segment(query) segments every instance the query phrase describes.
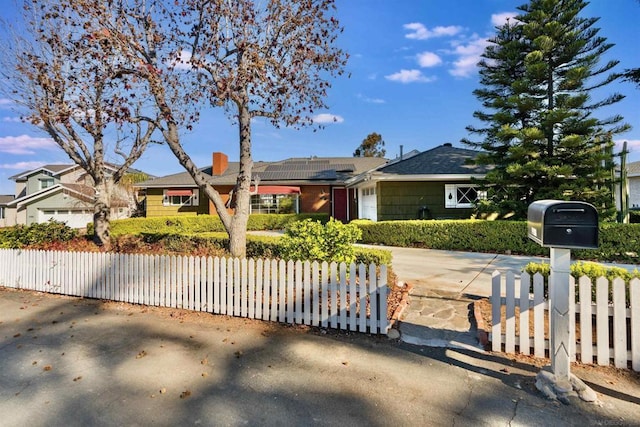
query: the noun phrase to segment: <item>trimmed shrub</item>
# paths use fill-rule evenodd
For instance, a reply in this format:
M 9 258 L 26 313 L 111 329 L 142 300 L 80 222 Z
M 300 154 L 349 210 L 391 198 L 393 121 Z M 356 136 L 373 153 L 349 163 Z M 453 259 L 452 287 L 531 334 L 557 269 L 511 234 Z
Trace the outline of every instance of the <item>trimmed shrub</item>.
M 65 242 L 74 239 L 77 235 L 77 230 L 70 228 L 64 223 L 51 220 L 45 223 L 38 223 L 27 226 L 21 225 L 5 228 L 0 235 L 0 248 L 6 248 L 17 249 L 32 245 L 40 245 L 49 242 L 56 241 Z
M 224 227 L 219 217 L 214 215 L 199 215 L 195 216 L 182 216 L 139 218 L 132 218 L 110 221 L 110 231 L 112 236 L 131 235 L 146 233 L 175 234 L 183 234 L 217 232 L 225 232 Z M 247 228 L 251 231 L 266 230 L 284 230 L 288 224 L 310 218 L 323 223 L 327 222 L 329 218 L 327 214 L 254 214 L 249 216 Z M 93 224 L 88 224 L 87 234 L 93 235 Z
M 280 240 L 281 256 L 286 259 L 299 260 L 312 260 L 332 262 L 332 261 L 350 263 L 355 261 L 354 244 L 361 236 L 361 231 L 355 225 L 342 223 L 333 219 L 323 225 L 319 221 L 307 220 L 292 223 L 287 227 L 285 235 Z
M 637 268 L 632 271 L 619 267 L 611 266 L 607 266 L 597 263 L 579 261 L 570 265 L 570 275 L 575 279 L 576 291 L 576 301 L 579 301 L 578 281 L 580 277 L 584 276 L 588 277 L 591 282 L 591 297 L 594 302 L 596 293 L 596 280 L 601 277 L 606 278 L 609 282 L 608 296 L 610 304 L 612 301 L 612 283 L 614 279 L 619 278 L 624 280 L 626 287 L 626 298 L 628 306 L 630 281 L 633 279 L 640 279 L 640 272 Z M 531 262 L 526 265 L 522 271 L 532 275 L 539 273 L 544 277 L 544 295 L 548 298 L 548 285 L 550 273 L 550 264 L 546 263 L 537 263 Z M 531 285 L 530 292 L 533 292 L 533 285 Z
M 526 221 L 447 220 L 423 220 L 375 222 L 358 220 L 351 222 L 362 230 L 361 243 L 408 247 L 420 247 L 433 249 L 515 254 L 531 256 L 549 256 L 549 249 L 541 247 L 527 237 Z M 601 223 L 599 233 L 599 248 L 591 250 L 572 250 L 572 256 L 577 259 L 630 263 L 637 264 L 640 260 L 638 249 L 640 245 L 640 224 Z

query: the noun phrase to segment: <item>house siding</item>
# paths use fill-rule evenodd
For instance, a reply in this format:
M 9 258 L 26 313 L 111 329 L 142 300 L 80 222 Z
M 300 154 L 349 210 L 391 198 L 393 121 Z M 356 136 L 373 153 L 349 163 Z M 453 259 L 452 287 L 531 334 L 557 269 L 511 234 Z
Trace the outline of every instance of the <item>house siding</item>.
M 195 207 L 191 206 L 186 207 L 168 206 L 163 206 L 163 189 L 159 188 L 147 188 L 146 204 L 146 217 L 154 217 L 180 215 L 200 215 L 205 214 L 218 215 L 214 205 L 201 191 L 200 196 L 200 206 Z M 331 213 L 331 203 L 330 199 L 331 187 L 327 185 L 323 186 L 301 186 L 301 192 L 299 200 L 300 213 Z M 216 188 L 225 203 L 227 202 L 232 186 L 221 186 Z M 229 213 L 233 212 L 230 208 Z
M 470 218 L 473 209 L 444 208 L 445 193 L 444 186 L 450 182 L 443 181 L 435 182 L 379 182 L 377 188 L 378 221 L 391 220 L 403 220 L 420 219 L 420 208 L 428 207 L 431 218 L 436 219 L 463 219 Z
M 30 195 L 39 191 L 41 191 L 40 184 L 40 179 L 50 179 L 54 181 L 53 184 L 54 185 L 58 184 L 61 181 L 57 178 L 43 173 L 39 173 L 33 175 L 28 178 L 27 185 L 27 195 Z
M 159 188 L 147 188 L 146 205 L 146 217 L 157 217 L 183 215 L 192 216 L 204 214 L 208 214 L 208 206 L 207 199 L 201 192 L 199 196 L 199 206 L 163 206 L 163 189 Z

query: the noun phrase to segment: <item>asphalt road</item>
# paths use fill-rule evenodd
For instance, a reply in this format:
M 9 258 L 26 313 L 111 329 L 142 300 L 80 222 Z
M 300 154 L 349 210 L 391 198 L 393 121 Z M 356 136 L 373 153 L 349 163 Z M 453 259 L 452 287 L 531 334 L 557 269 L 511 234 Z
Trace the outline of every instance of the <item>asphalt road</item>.
M 0 426 L 107 426 L 126 425 L 297 426 L 318 425 L 335 426 L 564 425 L 609 425 L 640 424 L 640 387 L 624 389 L 610 383 L 618 377 L 602 377 L 595 383 L 603 406 L 577 403 L 567 406 L 543 399 L 532 384 L 537 368 L 493 355 L 451 349 L 414 346 L 364 334 L 342 334 L 206 314 L 154 308 L 0 289 Z

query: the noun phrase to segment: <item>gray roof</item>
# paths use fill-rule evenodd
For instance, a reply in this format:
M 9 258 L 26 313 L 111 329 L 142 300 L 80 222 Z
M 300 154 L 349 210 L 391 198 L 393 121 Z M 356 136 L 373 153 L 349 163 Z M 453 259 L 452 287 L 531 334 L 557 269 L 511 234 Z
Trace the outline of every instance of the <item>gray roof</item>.
M 12 195 L 0 195 L 0 205 L 5 205 L 13 200 L 14 200 L 15 197 Z
M 378 172 L 399 175 L 484 175 L 491 168 L 484 166 L 469 164 L 466 163 L 474 158 L 480 153 L 477 151 L 453 147 L 449 144 L 445 144 L 429 150 L 428 150 L 404 160 L 397 161 L 393 163 L 378 169 Z
M 46 170 L 50 172 L 54 175 L 58 175 L 59 173 L 64 171 L 76 167 L 80 166 L 74 163 L 72 164 L 50 164 L 44 165 L 40 167 L 25 171 L 19 173 L 8 178 L 14 180 L 21 178 L 26 179 L 27 176 L 37 171 Z M 105 165 L 113 169 L 116 169 L 120 166 L 112 163 L 106 162 L 105 161 Z M 142 171 L 133 168 L 129 168 L 127 173 L 141 173 Z
M 627 173 L 629 177 L 631 177 L 640 176 L 640 161 L 635 161 L 637 162 L 632 162 L 627 164 Z
M 292 158 L 281 161 L 271 162 L 255 162 L 252 171 L 253 177 L 259 177 L 260 182 L 267 182 L 271 184 L 342 184 L 349 178 L 361 173 L 375 168 L 385 163 L 387 159 L 368 157 L 328 157 L 324 158 L 313 157 L 309 158 Z M 148 188 L 187 187 L 195 187 L 195 182 L 186 171 L 149 180 L 136 184 L 137 187 Z M 221 176 L 211 176 L 212 168 L 208 166 L 200 169 L 212 185 L 235 185 L 240 162 L 229 162 L 227 169 Z
M 48 164 L 40 167 L 25 171 L 19 173 L 8 178 L 14 180 L 15 180 L 26 175 L 28 175 L 36 171 L 42 170 L 46 170 L 54 174 L 58 174 L 60 172 L 75 166 L 75 164 Z

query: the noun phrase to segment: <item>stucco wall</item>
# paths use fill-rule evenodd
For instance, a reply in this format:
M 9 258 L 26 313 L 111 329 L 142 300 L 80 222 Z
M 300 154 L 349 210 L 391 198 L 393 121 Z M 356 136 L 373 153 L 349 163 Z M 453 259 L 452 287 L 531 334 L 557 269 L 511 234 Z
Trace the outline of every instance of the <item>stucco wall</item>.
M 301 186 L 301 193 L 299 198 L 300 208 L 300 213 L 322 213 L 331 214 L 330 195 L 330 186 Z
M 635 208 L 640 208 L 640 177 L 631 177 L 628 179 L 629 195 L 629 207 L 632 208 L 637 207 Z
M 444 208 L 445 194 L 444 185 L 451 182 L 384 182 L 379 182 L 377 190 L 378 221 L 389 220 L 402 220 L 419 219 L 419 210 L 425 206 L 429 209 L 430 214 L 433 219 L 465 219 L 471 216 L 472 210 L 460 208 Z
M 53 185 L 59 183 L 59 180 L 43 173 L 39 173 L 33 175 L 28 178 L 27 185 L 27 193 L 28 195 L 32 194 L 41 190 L 40 185 L 40 179 L 50 179 L 54 180 Z

